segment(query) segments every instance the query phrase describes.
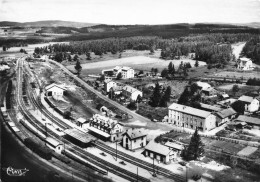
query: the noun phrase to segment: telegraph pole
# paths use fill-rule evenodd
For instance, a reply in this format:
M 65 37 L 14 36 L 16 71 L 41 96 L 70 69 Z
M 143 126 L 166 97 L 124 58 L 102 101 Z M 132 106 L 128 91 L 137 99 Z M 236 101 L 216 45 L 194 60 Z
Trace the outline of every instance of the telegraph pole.
M 138 182 L 138 166 L 137 168 L 137 182 Z
M 117 160 L 117 141 L 116 143 L 116 162 Z

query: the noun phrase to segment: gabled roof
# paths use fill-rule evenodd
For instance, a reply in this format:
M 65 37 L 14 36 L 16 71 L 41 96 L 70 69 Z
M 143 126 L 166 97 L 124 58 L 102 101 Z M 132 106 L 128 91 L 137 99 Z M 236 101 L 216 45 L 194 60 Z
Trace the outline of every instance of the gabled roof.
M 260 125 L 260 119 L 259 118 L 249 117 L 244 115 L 240 115 L 236 120 L 236 121 L 240 121 L 253 124 L 258 125 Z
M 142 137 L 147 135 L 147 131 L 146 133 L 144 129 L 129 129 L 127 130 L 126 131 L 123 135 L 128 135 L 130 139 L 131 140 Z
M 207 89 L 211 87 L 211 85 L 207 84 L 209 83 L 203 82 L 197 81 L 199 82 L 196 82 L 198 86 L 202 88 L 202 90 L 203 90 Z
M 57 87 L 61 89 L 66 90 L 63 86 L 58 85 L 54 83 L 51 84 L 45 87 L 46 90 L 48 90 L 52 88 L 53 87 Z
M 234 109 L 230 108 L 226 108 L 228 109 L 225 109 L 216 113 L 219 117 L 223 119 L 227 117 L 231 116 L 237 113 Z
M 202 110 L 187 106 L 175 103 L 174 103 L 167 108 L 169 109 L 185 113 L 195 116 L 202 117 L 200 118 L 205 118 L 209 116 L 212 113 L 207 111 Z
M 242 96 L 237 100 L 245 102 L 250 103 L 254 100 L 254 97 L 248 96 L 242 95 L 244 96 Z
M 215 106 L 202 103 L 200 103 L 200 107 L 203 109 L 207 110 L 216 111 L 217 112 L 222 110 L 222 108 Z
M 240 58 L 239 59 L 239 60 L 249 62 L 247 61 L 252 61 L 248 58 L 244 57 Z
M 76 120 L 81 123 L 82 123 L 82 124 L 86 122 L 86 119 L 85 118 L 81 118 L 81 117 Z
M 45 139 L 47 143 L 55 147 L 59 145 L 61 145 L 58 141 L 50 137 L 48 137 Z
M 164 145 L 171 148 L 179 150 L 183 150 L 184 148 L 184 146 L 175 142 L 171 142 L 167 141 Z
M 172 150 L 168 147 L 164 145 L 158 144 L 160 143 L 155 143 L 154 141 L 150 141 L 148 144 L 148 145 L 145 146 L 145 149 L 151 151 L 165 156 L 169 154 Z
M 137 89 L 128 85 L 127 85 L 122 88 L 122 89 L 128 92 L 132 93 L 137 91 L 142 92 Z

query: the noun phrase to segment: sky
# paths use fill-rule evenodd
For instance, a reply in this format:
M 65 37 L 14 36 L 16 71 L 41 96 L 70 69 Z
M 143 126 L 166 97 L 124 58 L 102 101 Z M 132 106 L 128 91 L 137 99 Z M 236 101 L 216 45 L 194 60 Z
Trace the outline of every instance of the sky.
M 25 22 L 45 20 L 58 20 L 73 21 L 91 23 L 118 24 L 160 24 L 183 23 L 213 22 L 234 23 L 239 23 L 260 22 L 260 0 L 0 0 L 0 21 L 8 21 Z

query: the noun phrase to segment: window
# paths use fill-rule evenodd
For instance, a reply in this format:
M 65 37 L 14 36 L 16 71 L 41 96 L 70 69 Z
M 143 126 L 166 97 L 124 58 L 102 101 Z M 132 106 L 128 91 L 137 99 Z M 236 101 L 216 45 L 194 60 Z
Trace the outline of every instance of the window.
M 136 144 L 136 139 L 134 141 Z

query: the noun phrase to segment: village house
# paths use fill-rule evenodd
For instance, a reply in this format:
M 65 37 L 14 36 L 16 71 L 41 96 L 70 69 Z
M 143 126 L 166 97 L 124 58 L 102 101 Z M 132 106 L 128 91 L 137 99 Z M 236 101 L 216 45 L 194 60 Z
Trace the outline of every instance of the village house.
M 125 79 L 134 78 L 134 69 L 133 69 L 130 67 L 122 66 L 124 67 L 118 66 L 116 66 L 116 67 L 112 69 L 102 70 L 102 74 L 109 76 L 112 76 L 117 77 L 117 76 L 120 72 L 122 75 L 122 79 Z
M 147 141 L 147 133 L 143 130 L 145 129 L 128 129 L 123 135 L 123 147 L 127 149 L 128 150 L 135 150 L 137 149 L 142 148 L 146 145 Z
M 104 89 L 106 93 L 110 92 L 110 89 L 117 86 L 117 83 L 111 80 L 105 80 L 104 83 Z
M 259 118 L 251 117 L 243 115 L 241 115 L 234 121 L 237 123 L 246 123 L 246 124 L 251 126 L 252 127 L 256 129 L 260 129 L 260 120 Z
M 254 68 L 251 60 L 247 58 L 243 57 L 244 58 L 239 58 L 237 62 L 237 68 L 241 70 L 252 70 Z
M 234 118 L 235 118 L 235 117 L 237 113 L 234 109 L 230 108 L 226 108 L 228 109 L 224 109 L 216 113 L 216 120 L 217 126 L 219 126 L 229 121 Z
M 166 164 L 170 163 L 173 160 L 177 157 L 177 152 L 173 151 L 170 147 L 163 145 L 159 143 L 153 142 L 155 141 L 150 141 L 145 147 L 144 153 L 145 157 L 149 157 L 158 161 L 158 162 L 162 162 Z
M 197 128 L 202 131 L 208 131 L 216 127 L 216 116 L 214 115 L 210 112 L 198 109 L 183 105 L 175 103 L 174 103 L 168 107 L 168 117 L 169 115 L 168 123 L 172 124 L 176 126 L 181 127 L 193 129 Z
M 97 114 L 95 114 L 90 120 L 89 126 L 88 129 L 90 131 L 95 135 L 104 140 L 109 140 L 112 142 L 118 141 L 122 139 L 122 135 L 124 130 L 123 126 L 116 120 Z
M 237 100 L 243 103 L 245 108 L 245 112 L 250 112 L 250 113 L 258 111 L 259 107 L 259 100 L 253 97 L 249 96 L 246 96 L 244 95 L 242 96 Z
M 123 87 L 122 90 L 122 95 L 126 97 L 126 98 L 130 98 L 131 100 L 136 101 L 138 97 L 139 94 L 142 98 L 143 94 L 143 93 L 137 89 L 127 85 Z
M 61 154 L 62 150 L 64 149 L 63 144 L 54 139 L 50 137 L 46 137 L 45 141 L 47 146 L 53 150 L 57 153 Z
M 45 95 L 47 96 L 51 96 L 56 100 L 58 100 L 62 99 L 65 89 L 66 90 L 63 86 L 55 84 L 56 83 L 53 83 L 45 87 Z

